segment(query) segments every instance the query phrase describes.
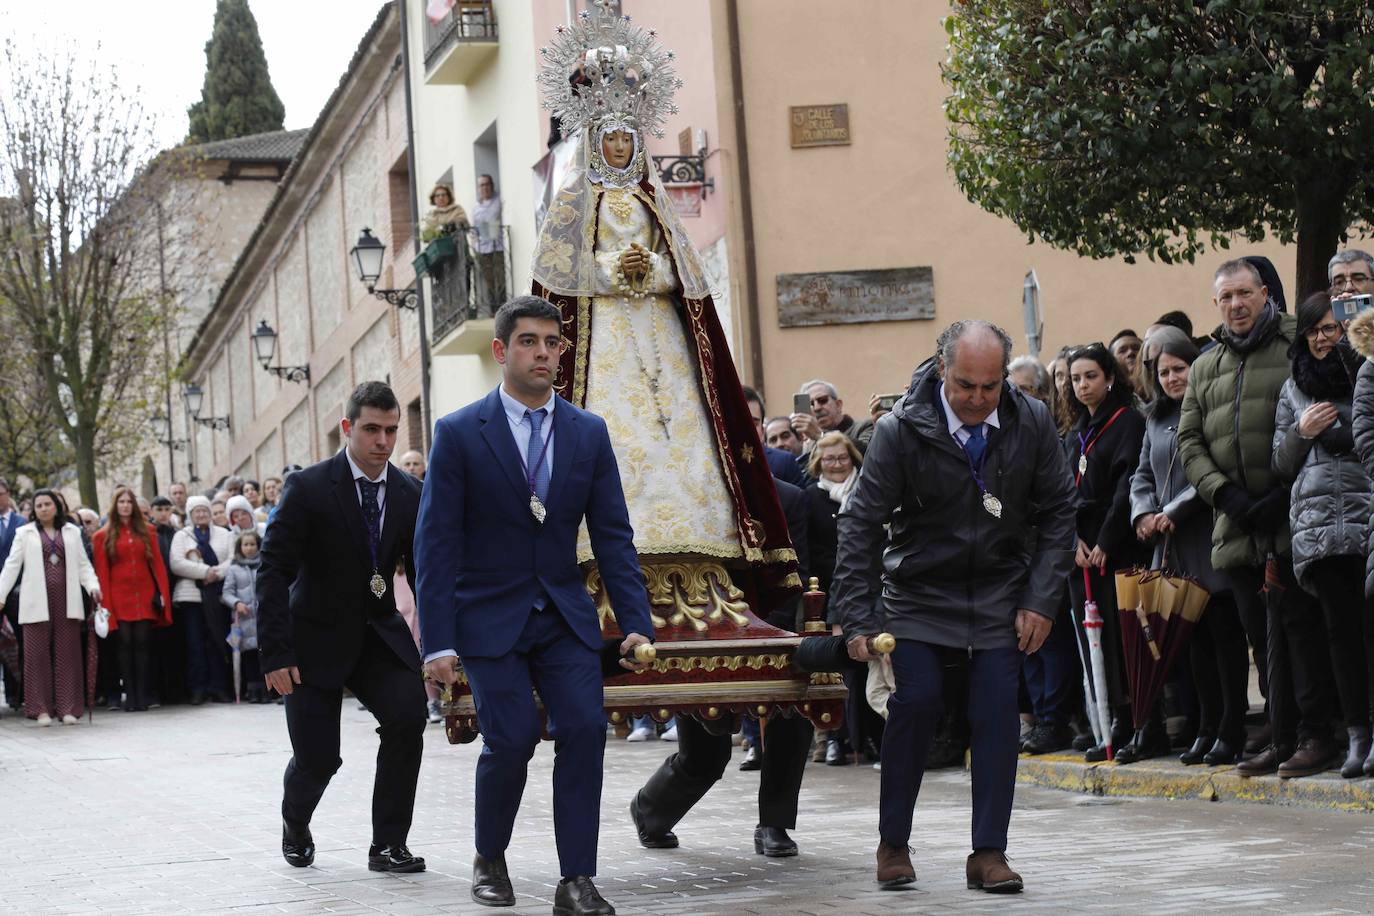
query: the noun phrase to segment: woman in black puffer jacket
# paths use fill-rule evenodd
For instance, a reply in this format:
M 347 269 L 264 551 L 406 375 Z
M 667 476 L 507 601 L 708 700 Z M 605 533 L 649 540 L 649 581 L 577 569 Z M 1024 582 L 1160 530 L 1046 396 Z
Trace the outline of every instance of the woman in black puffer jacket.
M 1328 294 L 1316 293 L 1303 302 L 1297 312 L 1297 339 L 1290 349 L 1294 376 L 1283 385 L 1276 410 L 1273 467 L 1280 479 L 1291 486 L 1292 551 L 1295 574 L 1305 590 L 1317 596 L 1322 607 L 1329 640 L 1331 665 L 1347 728 L 1350 748 L 1340 773 L 1348 779 L 1365 775 L 1371 759 L 1371 679 L 1368 665 L 1374 645 L 1374 603 L 1364 597 L 1366 550 L 1374 486 L 1355 449 L 1352 420 L 1354 389 L 1362 358 L 1349 346 L 1340 323 L 1334 319 Z

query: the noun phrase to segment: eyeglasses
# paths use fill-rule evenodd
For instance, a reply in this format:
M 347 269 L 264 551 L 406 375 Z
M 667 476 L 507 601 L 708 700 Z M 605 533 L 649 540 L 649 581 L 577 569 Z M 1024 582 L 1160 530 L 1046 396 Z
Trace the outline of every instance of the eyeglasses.
M 1331 340 L 1339 339 L 1341 331 L 1341 326 L 1336 323 L 1332 322 L 1309 328 L 1303 333 L 1307 340 L 1314 340 L 1320 337 Z
M 1331 283 L 1330 290 L 1337 291 L 1350 287 L 1359 287 L 1371 281 L 1371 276 L 1363 273 L 1357 273 L 1346 276 L 1338 276 L 1333 278 Z
M 851 459 L 849 455 L 845 454 L 844 455 L 824 456 L 819 460 L 822 465 L 837 465 L 851 463 Z

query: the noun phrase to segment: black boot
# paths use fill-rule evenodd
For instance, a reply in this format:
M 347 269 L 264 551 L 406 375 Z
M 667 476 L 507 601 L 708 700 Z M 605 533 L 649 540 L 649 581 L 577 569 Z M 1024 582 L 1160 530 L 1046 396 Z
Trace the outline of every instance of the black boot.
M 1357 726 L 1347 728 L 1348 738 L 1348 755 L 1341 768 L 1341 776 L 1347 779 L 1359 778 L 1365 774 L 1365 760 L 1370 757 L 1372 744 L 1371 735 L 1371 728 L 1367 726 Z
M 1213 736 L 1204 735 L 1200 734 L 1187 751 L 1180 755 L 1179 759 L 1182 764 L 1189 766 L 1197 765 L 1203 763 L 1204 758 L 1214 745 L 1216 740 Z

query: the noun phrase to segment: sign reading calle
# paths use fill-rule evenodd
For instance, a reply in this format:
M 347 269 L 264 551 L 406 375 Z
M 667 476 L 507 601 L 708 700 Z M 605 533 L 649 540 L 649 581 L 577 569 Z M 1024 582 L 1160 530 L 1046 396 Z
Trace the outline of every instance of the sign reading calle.
M 847 103 L 804 106 L 791 106 L 789 119 L 791 143 L 791 148 L 801 148 L 825 146 L 849 145 L 851 141 Z
M 790 327 L 920 319 L 929 320 L 935 317 L 932 267 L 923 266 L 887 269 L 777 275 L 778 322 L 781 327 Z

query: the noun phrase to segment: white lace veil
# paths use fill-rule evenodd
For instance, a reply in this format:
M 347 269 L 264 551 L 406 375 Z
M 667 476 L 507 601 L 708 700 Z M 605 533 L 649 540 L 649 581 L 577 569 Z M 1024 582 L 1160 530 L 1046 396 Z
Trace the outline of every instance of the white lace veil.
M 576 156 L 561 188 L 555 194 L 539 231 L 532 262 L 532 279 L 552 293 L 565 296 L 596 296 L 608 292 L 598 288 L 594 248 L 599 184 L 605 187 L 637 187 L 641 173 L 646 173 L 654 194 L 654 208 L 667 234 L 668 246 L 680 279 L 684 298 L 701 299 L 711 294 L 704 266 L 679 218 L 642 143 L 640 131 L 624 120 L 617 119 L 583 130 Z M 623 171 L 604 165 L 600 155 L 600 137 L 613 129 L 634 133 L 635 149 L 629 165 Z

